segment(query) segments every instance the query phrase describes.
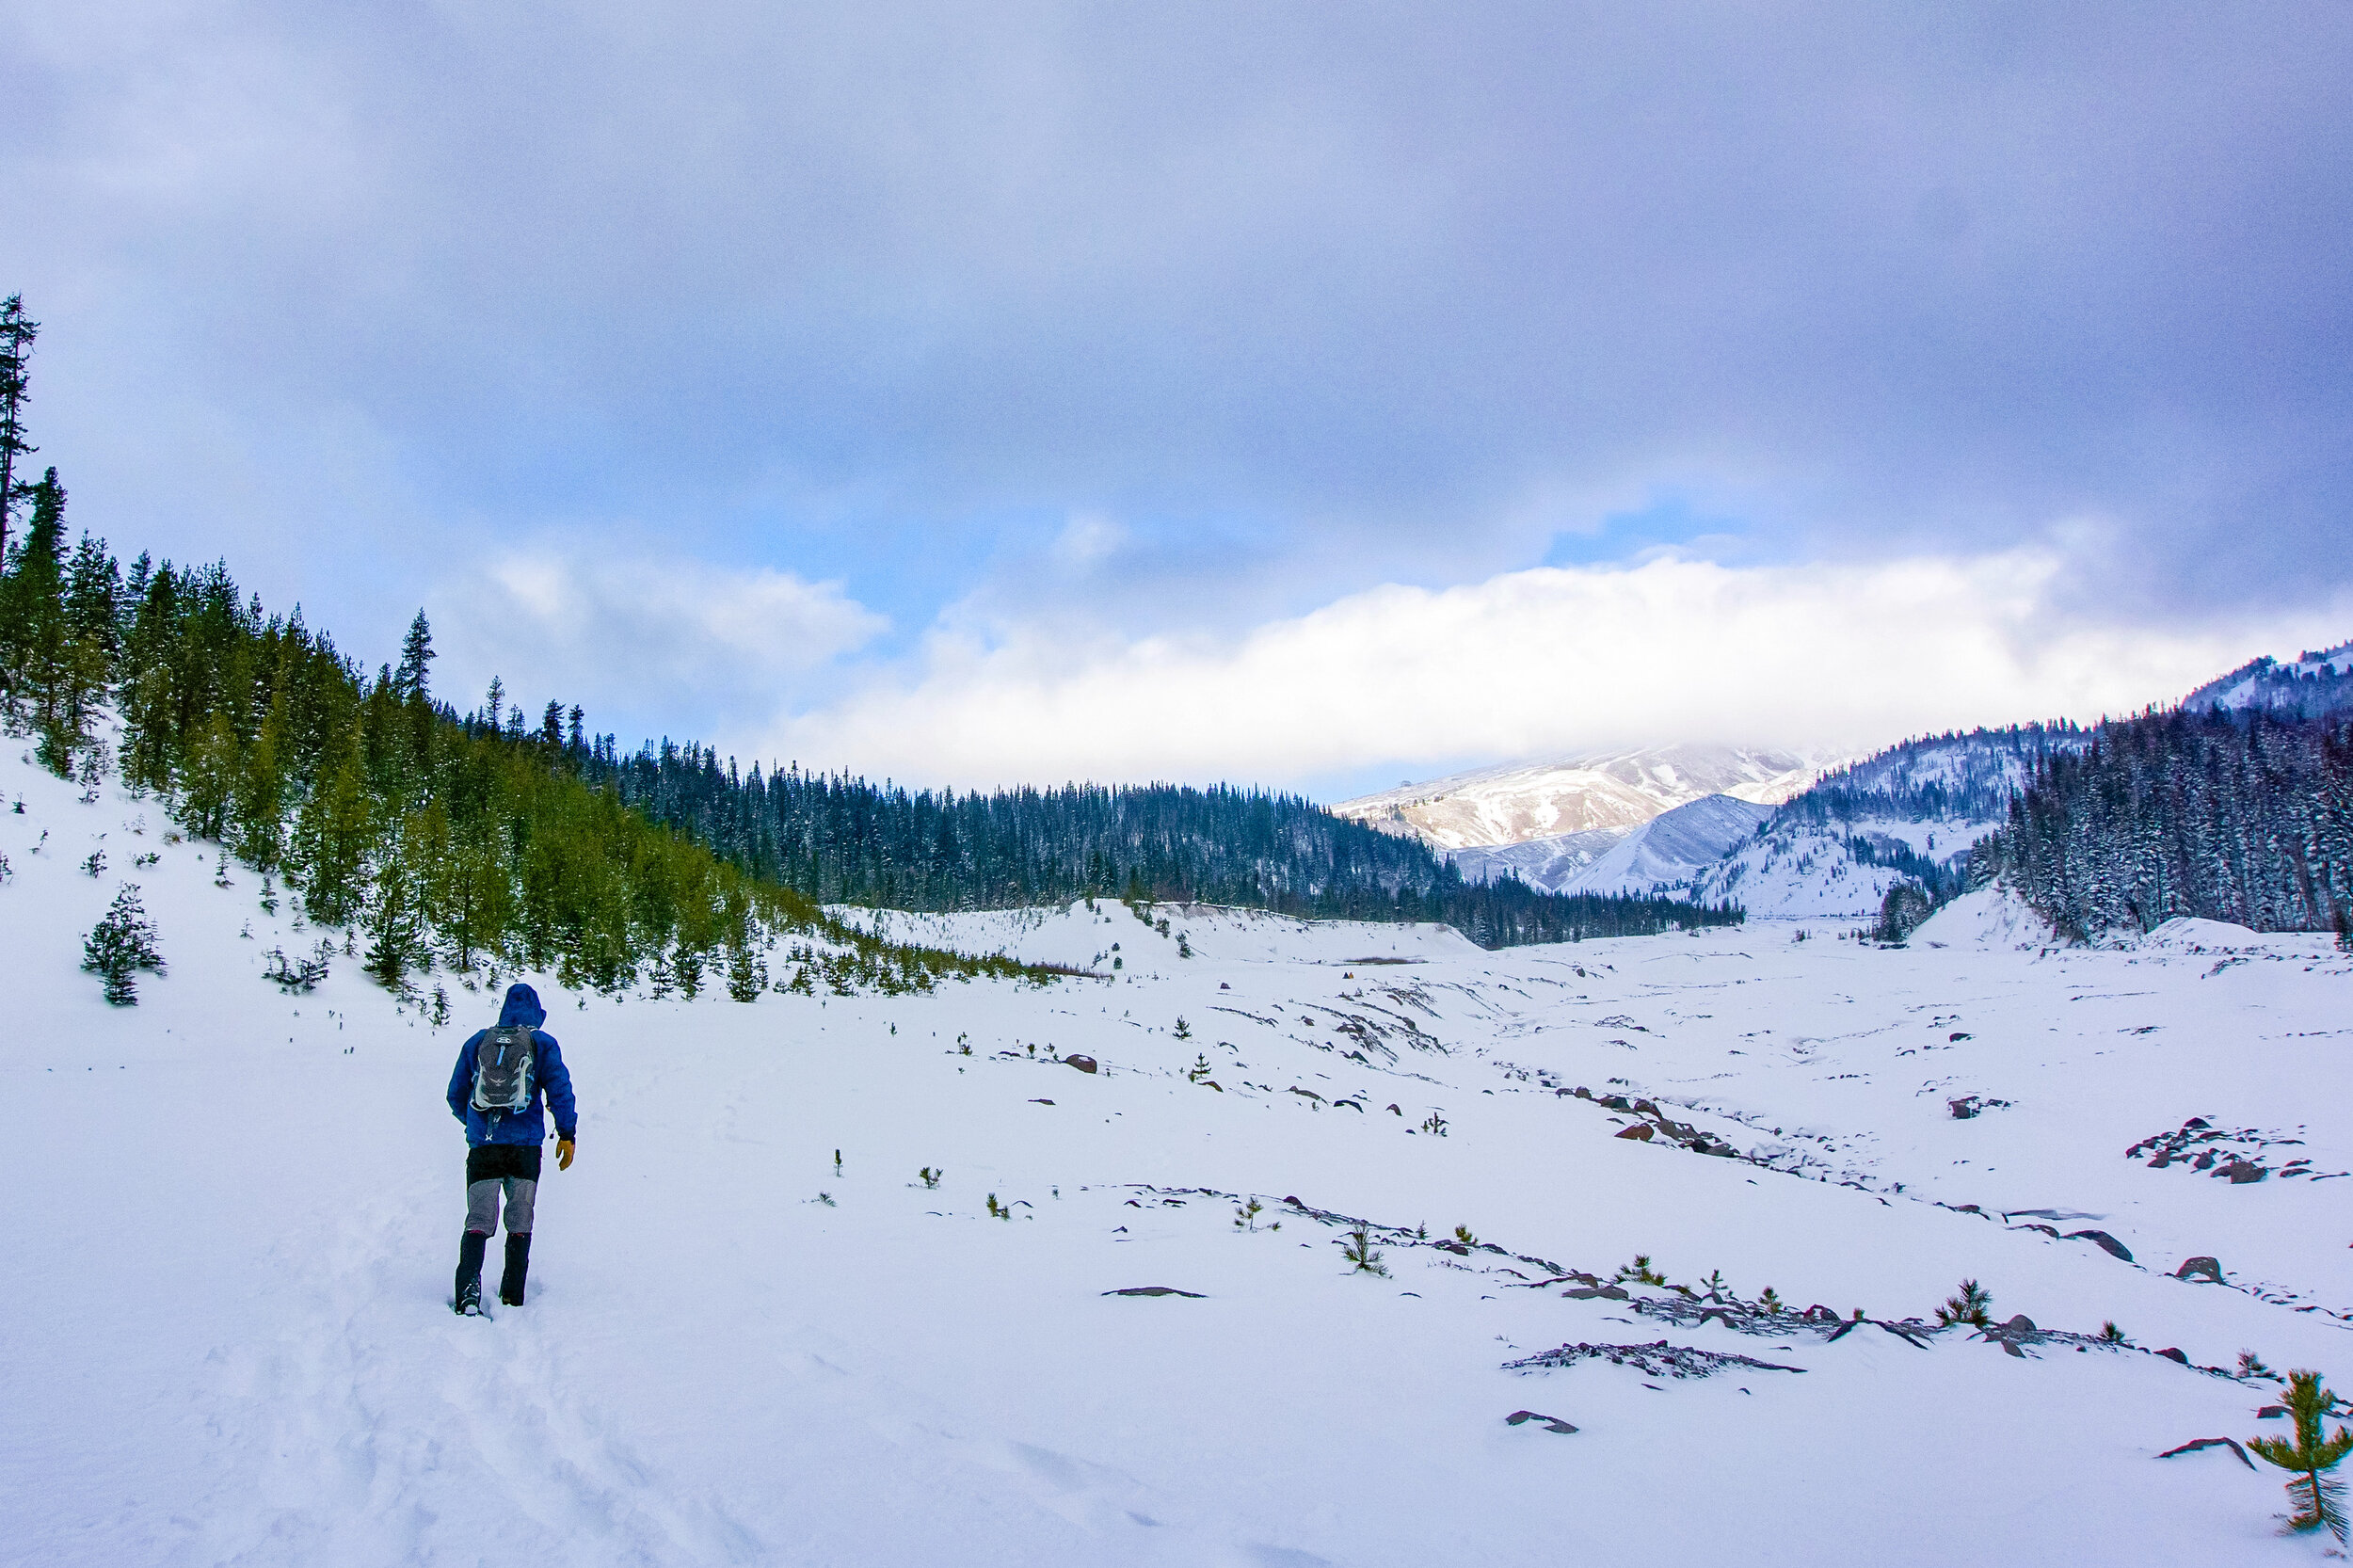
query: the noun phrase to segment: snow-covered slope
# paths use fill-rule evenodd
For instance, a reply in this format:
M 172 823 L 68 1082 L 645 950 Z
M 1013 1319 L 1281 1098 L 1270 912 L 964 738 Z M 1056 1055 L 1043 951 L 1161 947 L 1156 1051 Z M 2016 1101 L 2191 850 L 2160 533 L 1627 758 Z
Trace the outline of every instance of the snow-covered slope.
M 2198 689 L 2183 700 L 2183 709 L 2263 710 L 2281 715 L 2312 717 L 2353 708 L 2353 640 L 2324 650 L 2300 652 L 2295 661 L 2282 663 L 2265 655 Z
M 1490 848 L 1467 848 L 1448 853 L 1467 877 L 1483 881 L 1508 871 L 1534 886 L 1565 892 L 1653 894 L 1680 892 L 1773 814 L 1771 808 L 1718 793 L 1673 808 L 1594 850 L 1591 845 L 1596 835 L 1577 835 Z
M 1889 886 L 1922 870 L 1912 857 L 1948 867 L 2006 816 L 2011 794 L 2030 778 L 2041 757 L 2087 744 L 2090 732 L 2073 726 L 2030 726 L 1935 736 L 1909 742 L 1829 775 L 1773 812 L 1769 820 L 1689 884 L 1694 896 L 1709 902 L 1736 901 L 1753 915 L 1802 919 L 1860 919 L 1875 915 Z
M 1588 868 L 1628 836 L 1629 829 L 1591 830 L 1492 846 L 1471 846 L 1441 852 L 1471 881 L 1489 881 L 1499 875 L 1512 874 L 1534 887 L 1555 889 Z
M 1500 765 L 1373 794 L 1331 807 L 1332 811 L 1391 831 L 1417 836 L 1440 849 L 1500 845 L 1601 831 L 1624 834 L 1666 810 L 1713 793 L 1774 805 L 1803 790 L 1833 758 L 1799 753 L 1698 744 L 1681 744 L 1540 763 Z
M 2303 1563 L 2315 1545 L 2274 1535 L 2281 1487 L 2219 1448 L 2159 1461 L 2188 1439 L 2276 1432 L 2277 1384 L 2227 1377 L 2239 1352 L 2346 1376 L 2353 1256 L 2342 1243 L 2353 967 L 2324 941 L 2204 929 L 2116 952 L 2027 947 L 1934 923 L 1902 952 L 1813 938 L 1787 925 L 1486 953 L 1440 930 L 1337 925 L 1163 905 L 1167 935 L 1119 906 L 885 920 L 894 932 L 1094 968 L 1119 944 L 1113 978 L 883 998 L 595 996 L 536 975 L 581 1095 L 580 1160 L 542 1183 L 529 1305 L 470 1321 L 446 1309 L 461 1210 L 461 1139 L 440 1098 L 458 1043 L 493 1013 L 488 977 L 425 976 L 454 1006 L 446 1027 L 343 961 L 304 997 L 264 983 L 263 952 L 317 939 L 260 907 L 260 879 L 169 835 L 153 801 L 79 799 L 9 751 L 0 768 L 0 856 L 2 1256 L 0 1512 L 10 1563 L 569 1568 L 622 1564 L 1386 1565 L 1712 1561 L 1786 1565 Z M 168 965 L 126 1010 L 104 1005 L 79 943 L 126 876 L 142 884 Z M 1966 1276 L 1989 1288 L 2010 1346 L 1921 1320 Z M 1636 1256 L 1693 1294 L 1610 1279 Z M 2227 1285 L 2169 1277 L 2191 1256 L 2218 1256 Z M 1357 1216 L 1380 1273 L 1341 1256 Z M 1811 1318 L 1753 1310 L 1765 1287 Z M 2133 1343 L 2089 1341 L 2111 1319 Z
M 1684 805 L 1647 823 L 1579 873 L 1563 882 L 1561 890 L 1569 892 L 1662 894 L 1681 891 L 1772 815 L 1772 808 L 1725 795 L 1710 795 Z

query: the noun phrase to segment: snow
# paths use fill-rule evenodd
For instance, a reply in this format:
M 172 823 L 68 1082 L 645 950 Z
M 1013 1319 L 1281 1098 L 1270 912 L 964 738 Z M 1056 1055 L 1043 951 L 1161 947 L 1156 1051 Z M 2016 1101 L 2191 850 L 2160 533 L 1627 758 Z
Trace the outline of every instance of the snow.
M 1779 804 L 1805 788 L 1845 757 L 1689 744 L 1535 763 L 1512 763 L 1398 788 L 1330 807 L 1331 811 L 1389 831 L 1418 837 L 1441 851 L 1508 844 L 1602 832 L 1623 835 L 1672 808 L 1717 792 L 1755 803 Z
M 2047 948 L 2061 940 L 2044 919 L 2005 887 L 1997 884 L 1959 895 L 1940 909 L 1913 933 L 1912 942 L 1925 945 L 2008 949 L 2023 952 Z
M 2156 1460 L 2189 1438 L 2249 1435 L 2277 1391 L 2125 1351 L 2041 1342 L 2016 1358 L 1980 1337 L 1678 1327 L 1611 1298 L 1566 1299 L 1535 1258 L 1608 1277 L 1639 1251 L 1678 1283 L 1721 1270 L 1733 1288 L 1887 1319 L 1927 1314 L 1967 1275 L 2041 1326 L 2092 1334 L 2112 1318 L 2141 1346 L 2347 1374 L 2353 1257 L 2332 1174 L 2353 1169 L 2346 1041 L 2353 966 L 2321 939 L 2169 929 L 2113 952 L 2040 942 L 2002 894 L 1970 894 L 1892 952 L 1801 922 L 1486 953 L 1445 929 L 1317 923 L 1208 907 L 1074 909 L 872 919 L 893 934 L 1049 959 L 1116 978 L 952 986 L 934 997 L 616 1000 L 539 984 L 581 1093 L 580 1160 L 543 1182 L 530 1304 L 482 1322 L 450 1315 L 463 1142 L 440 1097 L 455 1050 L 496 1000 L 440 973 L 458 1016 L 440 1029 L 340 961 L 316 993 L 290 998 L 260 980 L 263 951 L 317 937 L 259 909 L 259 878 L 168 835 L 159 807 L 109 792 L 92 805 L 11 756 L 1 766 L 1 933 L 12 1026 L 0 1040 L 0 1245 L 11 1261 L 0 1470 L 8 1560 L 47 1564 L 1424 1564 L 1689 1560 L 1801 1565 L 2308 1561 L 2319 1545 L 2273 1534 L 2284 1494 L 2223 1450 Z M 78 968 L 80 939 L 126 877 L 140 883 L 169 968 L 118 1010 Z M 1660 1341 L 1800 1368 L 1677 1380 L 1592 1360 L 1561 1371 L 1503 1368 L 1564 1344 Z M 2196 1115 L 2273 1171 L 2243 1185 L 2121 1152 Z M 1329 1225 L 1312 1208 L 1495 1244 L 1459 1255 L 1384 1235 L 1387 1279 L 1346 1272 Z M 1564 1091 L 1650 1098 L 1749 1159 L 1615 1137 L 1640 1118 Z M 2192 1255 L 2219 1256 L 2227 1287 L 2168 1277 Z M 1261 1198 L 1255 1234 L 1223 1193 Z M 2065 1231 L 2111 1235 L 2136 1263 Z M 1154 1285 L 1199 1297 L 1104 1295 Z
M 2286 716 L 2318 717 L 2353 706 L 2353 640 L 2320 650 L 2306 650 L 2290 662 L 2264 656 L 2199 688 L 2183 700 L 2182 707 L 2187 711 L 2264 709 Z

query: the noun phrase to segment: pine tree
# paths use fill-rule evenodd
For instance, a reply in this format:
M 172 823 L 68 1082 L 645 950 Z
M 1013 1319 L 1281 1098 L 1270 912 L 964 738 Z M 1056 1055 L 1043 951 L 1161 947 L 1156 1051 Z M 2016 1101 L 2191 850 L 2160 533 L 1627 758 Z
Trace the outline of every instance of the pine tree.
M 248 864 L 263 872 L 276 870 L 284 853 L 284 812 L 286 786 L 281 755 L 286 743 L 287 717 L 284 693 L 274 696 L 269 712 L 254 744 L 247 749 L 236 769 L 230 810 L 230 828 L 235 853 Z
M 370 942 L 364 960 L 365 970 L 389 988 L 399 988 L 408 970 L 417 966 L 426 948 L 426 930 L 422 904 L 414 819 L 393 833 L 375 859 L 374 873 L 361 919 Z
M 2295 1442 L 2274 1438 L 2251 1438 L 2246 1447 L 2272 1464 L 2297 1474 L 2286 1486 L 2296 1511 L 2287 1523 L 2292 1530 L 2305 1532 L 2326 1528 L 2341 1544 L 2348 1540 L 2348 1523 L 2343 1507 L 2344 1482 L 2329 1475 L 2353 1448 L 2353 1432 L 2341 1423 L 2335 1436 L 2323 1438 L 2323 1419 L 2337 1411 L 2338 1400 L 2324 1387 L 2317 1371 L 2292 1370 L 2284 1400 L 2295 1422 Z
M 392 678 L 394 691 L 405 699 L 425 699 L 429 697 L 428 665 L 438 656 L 433 648 L 429 625 L 424 610 L 420 607 L 404 639 L 400 663 Z
M 236 793 L 242 769 L 240 747 L 226 713 L 216 711 L 212 714 L 177 779 L 182 817 L 201 839 L 223 840 L 227 835 L 232 803 Z
M 105 1000 L 114 1006 L 136 1004 L 136 973 L 143 969 L 162 974 L 166 966 L 155 944 L 155 931 L 140 901 L 138 886 L 126 884 L 120 889 L 109 909 L 86 938 L 83 968 L 103 977 Z
M 364 872 L 373 840 L 370 807 L 356 743 L 347 744 L 342 760 L 314 790 L 298 813 L 287 865 L 288 881 L 297 881 L 303 889 L 305 910 L 314 922 L 325 925 L 349 925 L 360 914 L 366 890 Z
M 22 487 L 17 480 L 18 460 L 39 450 L 26 440 L 22 408 L 29 399 L 28 361 L 40 326 L 24 313 L 21 294 L 12 294 L 0 302 L 0 560 L 6 560 L 10 522 Z

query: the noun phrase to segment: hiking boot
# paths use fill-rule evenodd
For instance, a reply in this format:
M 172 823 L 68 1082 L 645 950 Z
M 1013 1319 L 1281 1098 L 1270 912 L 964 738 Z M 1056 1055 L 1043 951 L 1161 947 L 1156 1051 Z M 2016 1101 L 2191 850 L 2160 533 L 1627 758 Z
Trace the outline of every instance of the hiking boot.
M 523 1305 L 530 1245 L 530 1232 L 520 1234 L 508 1233 L 504 1245 L 504 1267 L 499 1288 L 499 1298 L 503 1304 L 516 1306 Z
M 468 1230 L 462 1238 L 460 1257 L 455 1278 L 453 1304 L 455 1310 L 462 1314 L 478 1310 L 480 1303 L 480 1277 L 488 1238 L 484 1234 Z

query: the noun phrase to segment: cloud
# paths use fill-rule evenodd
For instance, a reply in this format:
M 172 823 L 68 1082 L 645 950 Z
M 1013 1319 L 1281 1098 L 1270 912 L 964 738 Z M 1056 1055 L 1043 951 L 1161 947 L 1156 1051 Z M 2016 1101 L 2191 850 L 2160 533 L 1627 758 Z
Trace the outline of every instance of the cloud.
M 970 787 L 1071 779 L 1244 779 L 1295 785 L 1480 761 L 1678 739 L 1876 747 L 1927 729 L 2063 717 L 2089 719 L 2174 698 L 2254 652 L 2341 639 L 2353 600 L 2328 615 L 2222 618 L 2160 632 L 2088 618 L 2054 602 L 2066 563 L 2052 553 L 2025 551 L 1973 556 L 1925 556 L 1875 565 L 1736 568 L 1663 554 L 1638 567 L 1528 569 L 1446 590 L 1386 585 L 1230 637 L 1096 638 L 1087 645 L 1017 627 L 993 644 L 941 632 L 912 670 L 878 673 L 851 696 L 781 717 L 753 750 L 807 765 Z
M 2353 8 L 2331 0 L 2127 9 L 1704 3 L 1661 10 L 1549 3 L 1449 8 L 1176 1 L 1139 12 L 1072 4 L 618 5 L 344 7 L 130 0 L 108 8 L 19 7 L 0 23 L 0 180 L 24 196 L 0 267 L 51 325 L 36 370 L 35 435 L 109 534 L 187 558 L 250 554 L 383 507 L 381 472 L 399 473 L 401 525 L 434 552 L 483 531 L 512 545 L 553 516 L 692 533 L 714 558 L 769 561 L 920 626 L 970 582 L 906 584 L 908 560 L 1045 552 L 1066 518 L 1119 518 L 1133 614 L 1172 630 L 1335 600 L 1383 583 L 1472 584 L 1543 558 L 1549 539 L 1661 492 L 1693 496 L 1784 560 L 1964 556 L 2048 544 L 2057 519 L 2111 520 L 2078 590 L 2143 617 L 2326 598 L 2353 579 Z M 298 585 L 314 610 L 370 603 L 387 543 Z M 188 460 L 162 462 L 147 407 L 192 407 Z M 1241 536 L 1248 577 L 1196 570 L 1193 538 Z M 343 467 L 299 412 L 317 408 L 370 456 Z M 1096 594 L 1075 568 L 1027 591 Z
M 543 551 L 508 552 L 441 585 L 429 606 L 440 650 L 435 688 L 461 708 L 476 706 L 494 674 L 513 699 L 534 709 L 549 697 L 589 702 L 598 728 L 616 727 L 632 746 L 640 731 L 630 721 L 684 739 L 679 716 L 692 712 L 724 731 L 798 694 L 803 680 L 864 646 L 887 628 L 885 619 L 843 596 L 839 583 L 812 583 L 775 570 L 726 571 L 695 561 Z

